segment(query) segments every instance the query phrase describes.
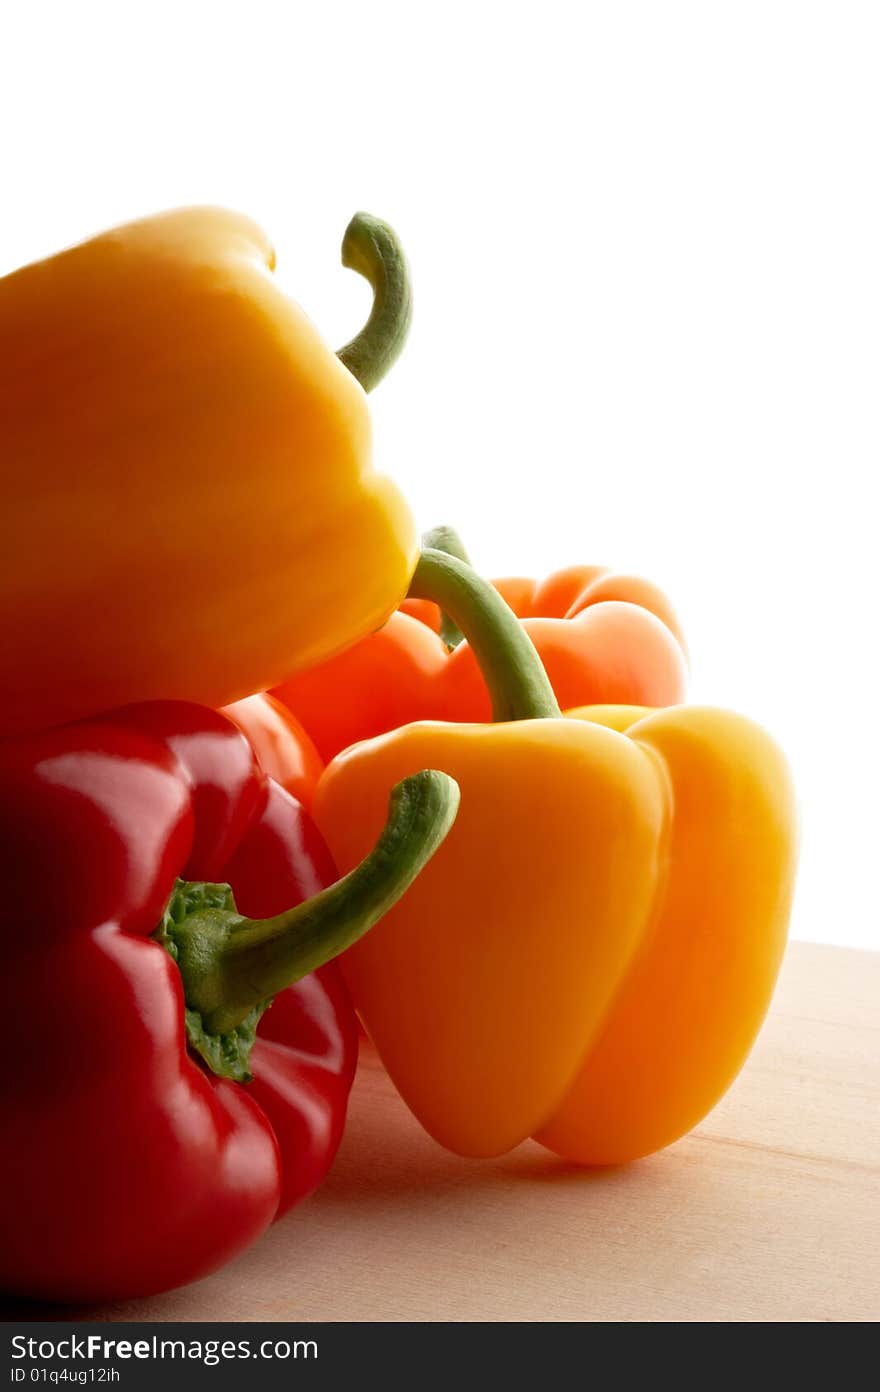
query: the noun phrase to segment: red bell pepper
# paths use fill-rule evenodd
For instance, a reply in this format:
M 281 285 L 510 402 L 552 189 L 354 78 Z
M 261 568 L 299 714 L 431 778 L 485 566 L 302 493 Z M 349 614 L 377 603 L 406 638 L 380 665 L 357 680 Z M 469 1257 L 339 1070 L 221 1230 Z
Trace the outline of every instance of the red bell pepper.
M 145 1295 L 195 1279 L 230 1259 L 322 1180 L 339 1143 L 356 1056 L 356 1022 L 334 966 L 325 964 L 364 932 L 398 898 L 443 838 L 454 816 L 458 789 L 445 775 L 426 772 L 396 788 L 385 830 L 372 856 L 338 884 L 327 848 L 302 807 L 264 772 L 240 730 L 224 714 L 171 701 L 131 707 L 104 718 L 0 743 L 0 861 L 7 925 L 0 999 L 9 1045 L 0 1091 L 3 1125 L 0 1141 L 0 1287 L 31 1297 L 89 1300 Z
M 324 764 L 313 742 L 303 727 L 283 704 L 266 693 L 244 698 L 221 709 L 241 730 L 252 747 L 265 773 L 289 792 L 305 809 L 309 811 Z

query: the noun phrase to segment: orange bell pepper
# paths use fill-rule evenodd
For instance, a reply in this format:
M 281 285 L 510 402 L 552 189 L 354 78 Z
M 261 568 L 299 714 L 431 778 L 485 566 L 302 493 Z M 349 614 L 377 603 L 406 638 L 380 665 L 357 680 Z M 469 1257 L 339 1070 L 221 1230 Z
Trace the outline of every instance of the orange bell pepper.
M 673 705 L 685 699 L 687 674 L 683 638 L 674 609 L 664 594 L 647 580 L 594 566 L 576 566 L 555 573 L 543 582 L 515 577 L 491 582 L 522 622 L 539 653 L 562 707 L 590 704 Z M 379 631 L 321 665 L 296 672 L 272 692 L 303 723 L 326 761 L 351 744 L 415 720 L 484 721 L 490 719 L 490 702 L 471 646 L 443 624 L 437 604 L 410 597 Z M 425 537 L 426 546 L 466 559 L 455 534 L 443 527 Z
M 298 666 L 318 662 L 368 634 L 386 619 L 404 596 L 419 551 L 413 521 L 397 488 L 370 465 L 370 421 L 364 389 L 374 386 L 400 350 L 411 315 L 406 264 L 390 228 L 361 213 L 353 219 L 343 244 L 343 261 L 363 273 L 374 285 L 374 309 L 362 333 L 334 356 L 302 311 L 276 286 L 272 245 L 255 223 L 229 212 L 201 207 L 132 223 L 0 279 L 0 465 L 3 577 L 0 587 L 0 733 L 39 728 L 159 696 L 219 707 L 276 683 Z
M 488 683 L 496 724 L 414 723 L 350 748 L 330 764 L 318 786 L 313 812 L 342 870 L 354 865 L 378 833 L 391 786 L 427 764 L 453 775 L 462 789 L 459 818 L 435 859 L 378 928 L 341 958 L 347 984 L 380 1055 L 405 1100 L 437 1141 L 466 1156 L 497 1156 L 531 1135 L 572 1161 L 594 1165 L 628 1161 L 669 1143 L 693 1126 L 717 1101 L 743 1064 L 767 1008 L 783 951 L 795 867 L 795 805 L 786 763 L 774 742 L 753 723 L 720 710 L 682 707 L 656 712 L 602 707 L 563 718 L 529 637 L 496 592 L 453 557 L 428 550 L 417 567 L 412 594 L 437 601 L 466 634 Z

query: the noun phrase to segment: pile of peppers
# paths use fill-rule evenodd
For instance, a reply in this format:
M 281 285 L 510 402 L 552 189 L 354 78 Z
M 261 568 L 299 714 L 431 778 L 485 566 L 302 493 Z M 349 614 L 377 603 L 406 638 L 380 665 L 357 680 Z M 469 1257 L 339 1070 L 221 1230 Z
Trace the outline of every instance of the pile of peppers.
M 367 397 L 400 354 L 413 312 L 409 270 L 395 233 L 376 217 L 356 214 L 345 233 L 341 259 L 372 285 L 369 321 L 337 354 L 274 282 L 274 250 L 249 219 L 215 209 L 185 209 L 122 227 L 0 279 L 0 427 L 4 564 L 0 608 L 0 858 L 7 926 L 0 1000 L 11 1046 L 1 1087 L 0 1287 L 31 1298 L 87 1302 L 152 1294 L 201 1277 L 233 1258 L 322 1181 L 341 1141 L 362 1024 L 404 1100 L 437 1142 L 466 1157 L 498 1156 L 530 1137 L 579 1165 L 622 1164 L 672 1143 L 708 1113 L 742 1067 L 771 999 L 784 945 L 797 858 L 791 777 L 779 748 L 756 724 L 722 710 L 688 705 L 685 642 L 669 600 L 645 579 L 578 564 L 544 579 L 483 580 L 449 527 L 422 538 L 396 485 L 372 469 Z

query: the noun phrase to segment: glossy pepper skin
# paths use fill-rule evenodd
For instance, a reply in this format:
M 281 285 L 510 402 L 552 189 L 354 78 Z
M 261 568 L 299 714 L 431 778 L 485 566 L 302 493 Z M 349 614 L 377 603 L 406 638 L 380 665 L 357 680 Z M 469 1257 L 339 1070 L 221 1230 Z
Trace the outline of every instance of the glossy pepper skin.
M 290 794 L 308 811 L 324 766 L 316 747 L 302 726 L 282 704 L 266 694 L 249 696 L 220 710 L 236 724 L 248 740 L 264 772 Z
M 0 480 L 4 502 L 0 533 L 4 561 L 0 589 L 0 733 L 38 729 L 152 697 L 184 699 L 218 707 L 275 684 L 297 667 L 318 662 L 369 633 L 388 617 L 404 594 L 418 551 L 413 522 L 397 487 L 371 467 L 370 421 L 364 387 L 374 385 L 398 351 L 410 319 L 405 263 L 389 228 L 362 214 L 351 221 L 342 258 L 370 278 L 376 291 L 374 314 L 360 336 L 335 356 L 300 308 L 282 293 L 273 276 L 275 253 L 262 230 L 245 217 L 219 209 L 195 207 L 131 223 L 0 279 Z
M 317 821 L 341 866 L 355 859 L 374 831 L 390 783 L 426 760 L 455 776 L 461 788 L 461 815 L 440 854 L 378 930 L 346 953 L 341 962 L 352 996 L 389 1072 L 410 1107 L 438 1142 L 464 1155 L 497 1156 L 532 1135 L 571 1161 L 587 1164 L 623 1163 L 666 1145 L 692 1127 L 719 1099 L 744 1061 L 769 1002 L 784 945 L 795 863 L 794 800 L 785 761 L 773 741 L 749 721 L 723 711 L 682 707 L 656 712 L 607 708 L 562 718 L 528 640 L 500 600 L 435 553 L 426 552 L 415 578 L 420 595 L 442 588 L 443 606 L 471 638 L 490 685 L 499 724 L 414 723 L 348 749 L 328 766 L 313 804 Z
M 256 924 L 211 908 L 206 920 L 252 931 L 300 915 L 340 893 L 325 843 L 301 806 L 264 772 L 239 729 L 226 716 L 190 704 L 157 702 L 128 708 L 105 718 L 0 742 L 0 864 L 5 896 L 4 969 L 0 1005 L 15 1048 L 0 1086 L 4 1124 L 0 1144 L 0 1288 L 54 1300 L 119 1298 L 158 1291 L 198 1278 L 231 1258 L 320 1182 L 339 1143 L 357 1052 L 357 1023 L 333 963 L 280 990 L 260 1020 L 246 1073 L 239 1057 L 224 1057 L 225 1076 L 217 1076 L 187 1048 L 194 1011 L 206 1027 L 209 1019 L 185 972 L 186 937 L 173 936 L 174 954 L 152 935 L 174 900 L 178 876 L 230 882 L 242 911 L 262 917 Z M 240 1010 L 216 1037 L 238 1043 Z M 257 981 L 255 1000 L 276 994 Z M 301 928 L 294 947 L 303 961 Z
M 682 633 L 671 603 L 656 586 L 638 577 L 618 574 L 601 567 L 579 566 L 561 570 L 542 582 L 514 577 L 491 582 L 522 622 L 540 656 L 563 708 L 586 704 L 674 705 L 686 699 L 687 671 Z M 421 718 L 470 723 L 491 719 L 490 700 L 471 646 L 464 640 L 450 652 L 439 635 L 440 615 L 436 603 L 408 598 L 380 630 L 323 664 L 298 672 L 277 687 L 273 694 L 301 720 L 326 762 L 349 745 Z

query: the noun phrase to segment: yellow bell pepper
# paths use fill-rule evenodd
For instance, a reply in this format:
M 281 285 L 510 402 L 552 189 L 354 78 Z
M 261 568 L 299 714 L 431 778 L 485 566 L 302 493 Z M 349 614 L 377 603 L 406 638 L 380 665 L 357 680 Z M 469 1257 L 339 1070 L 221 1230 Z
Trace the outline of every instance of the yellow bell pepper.
M 183 698 L 217 707 L 277 683 L 298 667 L 318 662 L 375 630 L 402 600 L 418 554 L 415 526 L 396 486 L 372 470 L 366 396 L 401 350 L 412 303 L 405 261 L 390 228 L 362 213 L 353 218 L 343 244 L 343 261 L 368 277 L 374 289 L 374 309 L 363 332 L 334 356 L 301 309 L 282 293 L 272 275 L 275 254 L 262 231 L 244 216 L 198 207 L 134 222 L 0 279 L 0 485 L 3 495 L 0 601 L 0 732 L 36 728 L 152 697 Z
M 461 786 L 460 816 L 434 860 L 383 922 L 341 959 L 346 982 L 384 1062 L 406 1101 L 437 1141 L 466 1156 L 496 1156 L 532 1135 L 570 1160 L 594 1165 L 627 1161 L 666 1145 L 692 1127 L 717 1101 L 743 1064 L 768 1005 L 784 946 L 795 864 L 795 804 L 785 760 L 770 737 L 741 717 L 715 709 L 678 707 L 652 713 L 634 708 L 594 708 L 562 718 L 536 652 L 501 598 L 456 558 L 427 550 L 416 572 L 412 595 L 435 600 L 470 640 L 490 688 L 496 721 L 492 726 L 417 722 L 352 747 L 331 762 L 318 787 L 313 812 L 343 872 L 357 864 L 381 828 L 389 791 L 400 779 L 428 765 L 451 774 Z

